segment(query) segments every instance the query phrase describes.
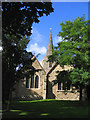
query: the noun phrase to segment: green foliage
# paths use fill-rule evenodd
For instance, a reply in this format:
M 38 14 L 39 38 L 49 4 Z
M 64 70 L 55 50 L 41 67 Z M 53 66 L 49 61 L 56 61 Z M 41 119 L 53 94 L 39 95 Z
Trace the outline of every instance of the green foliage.
M 89 72 L 90 74 L 89 63 L 90 65 L 89 59 L 90 61 L 89 56 L 90 55 L 89 50 L 90 45 L 89 42 L 88 33 L 90 32 L 89 27 L 89 21 L 85 21 L 85 17 L 84 14 L 81 18 L 79 17 L 74 20 L 70 21 L 64 21 L 66 22 L 59 24 L 63 27 L 62 28 L 61 32 L 57 35 L 62 37 L 62 42 L 59 42 L 57 47 L 55 47 L 53 51 L 53 55 L 49 57 L 49 60 L 52 61 L 57 61 L 61 66 L 68 65 L 72 65 L 74 68 L 70 74 L 71 74 L 70 76 L 73 84 L 74 83 L 78 83 L 78 85 L 81 85 L 86 86 L 90 84 L 89 79 L 90 79 L 90 75 Z
M 49 3 L 45 2 L 35 3 L 37 2 L 2 2 L 2 40 L 3 51 L 2 52 L 2 61 L 3 59 L 2 65 L 3 71 L 2 69 L 3 76 L 2 74 L 3 82 L 3 102 L 7 99 L 8 101 L 9 97 L 10 91 L 12 91 L 14 86 L 18 80 L 22 79 L 27 73 L 26 70 L 29 69 L 29 74 L 32 70 L 33 72 L 32 62 L 33 62 L 32 58 L 33 56 L 31 52 L 27 52 L 26 49 L 26 47 L 29 41 L 30 41 L 29 37 L 31 34 L 32 26 L 33 22 L 38 23 L 39 21 L 39 17 L 43 16 L 44 14 L 47 15 L 48 15 L 52 12 L 53 12 L 52 4 L 50 1 Z
M 72 71 L 70 76 L 71 76 L 73 84 L 74 83 L 78 83 L 80 85 L 81 84 L 85 86 L 88 86 L 86 85 L 90 84 L 89 78 L 90 78 L 89 74 L 90 76 L 89 72 L 85 71 L 82 69 L 74 68 L 73 71 Z
M 24 37 L 25 33 L 27 36 L 31 34 L 31 29 L 32 29 L 31 27 L 33 23 L 33 22 L 38 23 L 39 21 L 39 17 L 43 16 L 45 13 L 45 15 L 49 15 L 52 11 L 53 13 L 52 3 L 50 2 L 2 2 L 2 10 L 3 8 L 2 15 L 2 22 L 3 30 L 6 30 L 8 34 L 12 35 L 13 34 L 17 36 L 21 36 L 22 34 Z

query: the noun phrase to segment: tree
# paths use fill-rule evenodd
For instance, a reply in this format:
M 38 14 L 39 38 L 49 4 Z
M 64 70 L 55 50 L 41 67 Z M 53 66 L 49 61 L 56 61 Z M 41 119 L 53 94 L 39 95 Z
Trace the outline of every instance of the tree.
M 90 80 L 90 76 L 89 71 L 90 73 L 89 64 L 89 48 L 90 44 L 89 46 L 88 32 L 89 30 L 88 25 L 88 21 L 85 21 L 85 17 L 84 14 L 81 18 L 79 17 L 74 20 L 70 21 L 65 21 L 65 22 L 60 24 L 62 27 L 62 31 L 57 35 L 62 37 L 62 42 L 59 42 L 57 47 L 54 48 L 52 56 L 49 57 L 49 60 L 52 61 L 57 61 L 59 65 L 60 64 L 63 68 L 64 65 L 72 65 L 74 69 L 72 69 L 71 73 L 70 71 L 70 76 L 73 84 L 78 84 L 78 85 L 80 88 L 80 101 L 82 98 L 82 89 L 86 87 L 86 86 L 90 84 L 89 78 Z
M 27 37 L 29 35 L 31 35 L 31 29 L 32 29 L 31 27 L 33 23 L 33 22 L 38 23 L 39 21 L 39 17 L 43 16 L 45 13 L 45 15 L 49 15 L 52 11 L 53 13 L 52 3 L 50 2 L 3 2 L 2 5 L 3 10 L 2 13 L 2 18 L 3 34 L 5 29 L 6 31 L 4 32 L 10 35 L 14 35 L 13 34 L 17 36 L 24 36 L 26 33 Z
M 45 15 L 49 15 L 52 11 L 53 13 L 52 3 L 40 2 L 41 3 L 27 2 L 3 2 L 2 5 L 2 10 L 3 8 L 2 15 L 2 47 L 3 45 L 2 58 L 3 62 L 2 63 L 2 74 L 3 72 L 2 78 L 3 86 L 2 84 L 3 92 L 3 102 L 5 103 L 6 100 L 8 100 L 10 105 L 11 94 L 12 94 L 13 87 L 16 83 L 19 80 L 25 76 L 25 74 L 24 74 L 27 69 L 32 70 L 32 58 L 33 56 L 31 52 L 29 54 L 26 50 L 26 47 L 29 41 L 30 41 L 29 37 L 31 34 L 31 29 L 33 22 L 38 23 L 39 21 L 39 17 L 43 16 L 45 13 Z

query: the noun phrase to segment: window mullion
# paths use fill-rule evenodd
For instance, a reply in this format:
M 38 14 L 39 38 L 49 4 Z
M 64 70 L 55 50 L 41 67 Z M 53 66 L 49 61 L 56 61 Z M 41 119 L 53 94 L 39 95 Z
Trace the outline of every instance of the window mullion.
M 63 82 L 61 82 L 61 90 L 63 90 Z

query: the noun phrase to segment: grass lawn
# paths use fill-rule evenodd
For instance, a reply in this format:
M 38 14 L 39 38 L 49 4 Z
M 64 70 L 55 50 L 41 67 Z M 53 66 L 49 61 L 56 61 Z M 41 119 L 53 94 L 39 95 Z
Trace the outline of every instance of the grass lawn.
M 10 112 L 7 112 L 3 111 L 3 118 L 88 118 L 88 112 L 90 109 L 90 105 L 89 107 L 87 102 L 72 101 L 68 101 L 54 100 L 46 99 L 48 100 L 41 100 L 25 101 L 14 101 L 12 104 L 12 106 Z

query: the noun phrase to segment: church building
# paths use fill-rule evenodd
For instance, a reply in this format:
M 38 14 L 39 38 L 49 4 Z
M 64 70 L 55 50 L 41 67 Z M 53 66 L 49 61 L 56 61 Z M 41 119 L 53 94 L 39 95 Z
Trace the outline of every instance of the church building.
M 80 95 L 79 90 L 80 89 L 76 89 L 74 85 L 70 82 L 72 81 L 67 79 L 69 78 L 64 78 L 64 75 L 65 73 L 66 75 L 68 70 L 69 71 L 74 68 L 73 67 L 69 65 L 65 65 L 63 68 L 58 64 L 56 62 L 52 63 L 53 62 L 48 62 L 48 56 L 51 55 L 52 55 L 53 44 L 52 39 L 52 35 L 50 31 L 50 36 L 48 45 L 47 52 L 45 57 L 43 57 L 42 66 L 39 62 L 35 56 L 34 55 L 35 60 L 32 65 L 33 67 L 36 71 L 34 74 L 30 74 L 27 78 L 27 76 L 23 79 L 18 82 L 15 87 L 16 87 L 15 92 L 13 92 L 13 98 L 20 100 L 29 100 L 46 99 L 50 99 L 67 100 L 79 100 Z M 64 72 L 64 74 L 62 73 Z M 63 77 L 61 77 L 62 75 Z

